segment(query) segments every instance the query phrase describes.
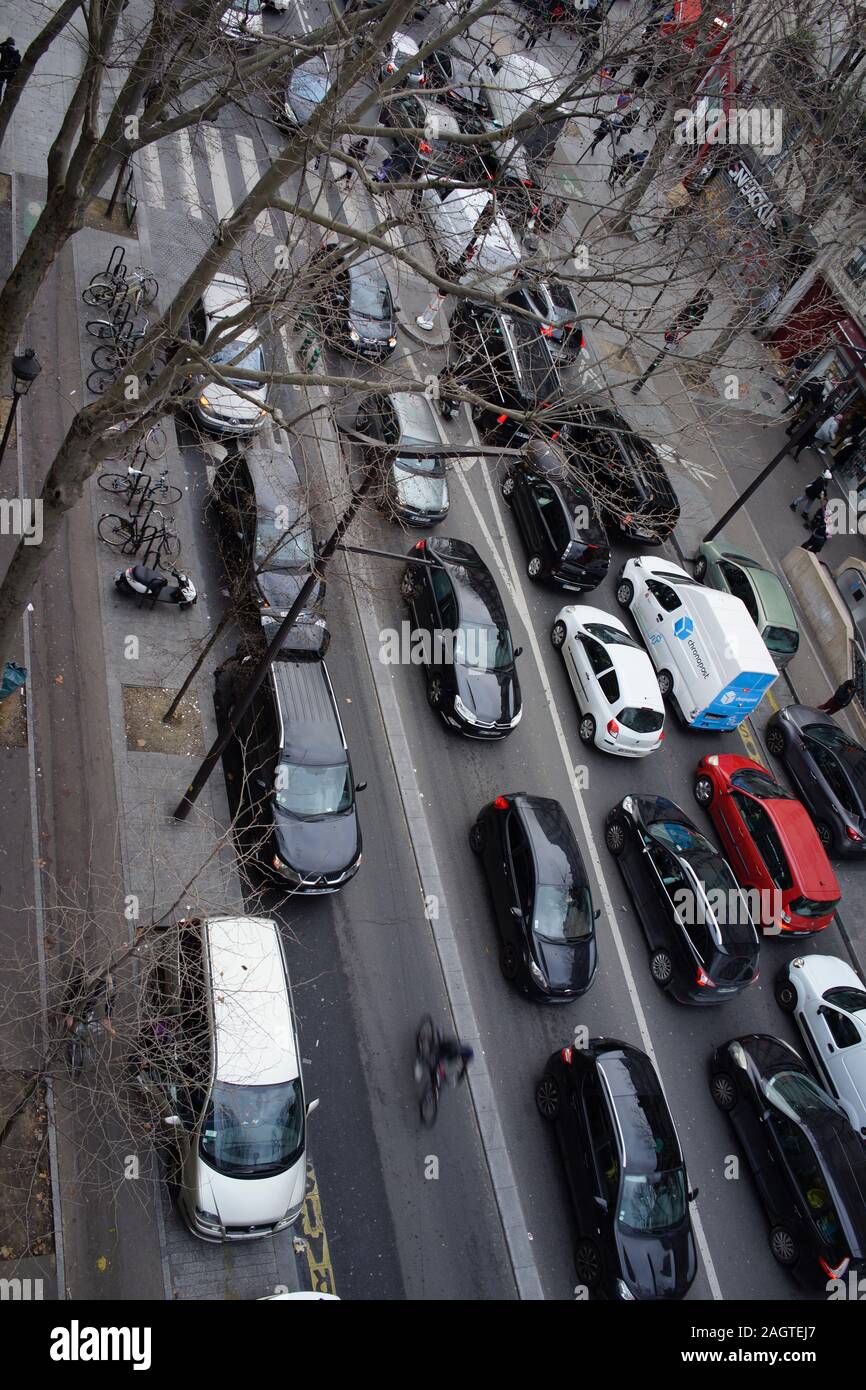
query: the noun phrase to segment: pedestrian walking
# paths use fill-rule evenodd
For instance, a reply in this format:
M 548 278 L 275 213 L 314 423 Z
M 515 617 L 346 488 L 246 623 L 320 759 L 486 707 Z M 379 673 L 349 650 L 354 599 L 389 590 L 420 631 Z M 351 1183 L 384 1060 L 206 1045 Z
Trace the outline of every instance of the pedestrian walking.
M 14 37 L 7 37 L 0 46 L 0 99 L 2 97 L 6 84 L 13 78 L 21 63 L 21 56 L 15 45 Z
M 622 124 L 618 117 L 604 116 L 597 125 L 588 153 L 592 155 L 597 147 L 610 135 L 612 143 L 612 148 L 615 149 L 616 140 Z
M 633 106 L 630 110 L 626 111 L 619 122 L 618 127 L 613 138 L 614 150 L 619 139 L 630 134 L 633 129 L 639 124 L 641 112 L 638 107 Z
M 693 196 L 681 181 L 666 193 L 666 198 L 672 207 L 666 215 L 656 226 L 652 233 L 653 238 L 660 235 L 663 246 L 675 222 L 693 209 Z
M 814 434 L 814 446 L 819 452 L 824 453 L 828 447 L 832 446 L 839 434 L 840 426 L 840 417 L 834 414 L 828 417 L 817 429 Z
M 818 379 L 813 377 L 802 384 L 784 409 L 784 413 L 795 410 L 795 417 L 786 428 L 786 434 L 791 435 L 797 427 L 798 423 L 804 419 L 819 406 L 824 397 L 823 383 Z
M 804 449 L 812 446 L 821 422 L 815 421 L 806 432 L 797 445 L 792 448 L 791 453 L 792 458 L 799 459 L 800 455 Z M 803 424 L 802 418 L 797 424 Z
M 624 185 L 642 166 L 648 156 L 648 151 L 637 152 L 630 148 L 625 154 L 616 158 L 613 162 L 608 178 L 608 184 L 613 189 L 619 181 Z
M 847 707 L 854 699 L 856 692 L 856 682 L 851 678 L 842 683 L 828 700 L 820 704 L 815 708 L 829 715 L 834 714 Z
M 822 550 L 828 538 L 828 529 L 826 509 L 821 506 L 811 521 L 811 533 L 808 539 L 802 543 L 801 549 L 816 554 Z
M 357 137 L 347 133 L 341 137 L 341 146 L 347 155 L 356 160 L 362 167 L 369 148 L 369 143 L 366 137 Z M 357 170 L 351 165 L 347 165 L 343 173 L 335 179 L 335 183 L 344 182 L 349 186 Z M 315 164 L 318 166 L 318 156 Z
M 789 504 L 791 510 L 796 511 L 804 504 L 809 504 L 800 512 L 803 520 L 810 523 L 815 507 L 821 507 L 826 502 L 827 494 L 827 483 L 833 478 L 830 469 L 824 469 L 822 473 L 807 484 L 802 493 Z

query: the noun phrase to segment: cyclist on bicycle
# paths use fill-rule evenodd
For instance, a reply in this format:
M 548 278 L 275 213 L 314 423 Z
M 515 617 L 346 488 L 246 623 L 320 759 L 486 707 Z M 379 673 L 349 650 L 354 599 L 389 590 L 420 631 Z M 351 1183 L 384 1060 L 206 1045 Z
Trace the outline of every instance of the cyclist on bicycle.
M 474 1059 L 474 1051 L 470 1046 L 461 1044 L 457 1038 L 442 1037 L 433 1055 L 433 1068 L 438 1074 L 440 1083 L 446 1083 L 455 1087 L 466 1078 L 469 1063 Z

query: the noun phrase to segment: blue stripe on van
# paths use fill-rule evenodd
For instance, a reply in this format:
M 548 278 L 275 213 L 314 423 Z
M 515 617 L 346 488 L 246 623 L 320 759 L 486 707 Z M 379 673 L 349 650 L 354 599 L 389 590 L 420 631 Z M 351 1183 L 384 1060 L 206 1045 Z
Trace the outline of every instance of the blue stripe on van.
M 754 673 L 744 672 L 735 678 L 692 722 L 692 727 L 722 730 L 734 730 L 760 703 L 766 690 L 776 679 L 775 673 Z

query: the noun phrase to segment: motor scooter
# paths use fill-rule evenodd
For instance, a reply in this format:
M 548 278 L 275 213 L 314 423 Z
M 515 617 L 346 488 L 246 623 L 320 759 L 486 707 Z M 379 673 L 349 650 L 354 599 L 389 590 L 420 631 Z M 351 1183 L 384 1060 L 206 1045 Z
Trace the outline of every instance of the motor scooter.
M 156 602 L 173 604 L 182 609 L 189 609 L 197 601 L 197 592 L 192 580 L 185 574 L 173 568 L 170 572 L 176 582 L 174 586 L 168 589 L 168 578 L 159 571 L 141 563 L 116 572 L 114 579 L 115 586 L 122 594 L 139 597 L 139 607 L 148 598 L 152 607 Z

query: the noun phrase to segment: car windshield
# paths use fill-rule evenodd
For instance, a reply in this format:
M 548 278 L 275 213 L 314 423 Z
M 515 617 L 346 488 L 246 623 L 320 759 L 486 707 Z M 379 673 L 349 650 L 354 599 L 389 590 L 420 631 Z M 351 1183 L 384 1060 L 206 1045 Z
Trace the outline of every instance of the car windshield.
M 351 772 L 348 764 L 325 766 L 295 764 L 284 761 L 278 765 L 275 781 L 275 801 L 279 808 L 300 819 L 312 819 L 347 811 L 352 807 L 353 791 Z
M 311 529 L 297 522 L 293 528 L 279 527 L 274 515 L 259 512 L 255 540 L 255 558 L 257 567 L 269 570 L 311 568 L 314 559 Z
M 306 72 L 297 72 L 291 77 L 290 90 L 294 95 L 314 103 L 322 102 L 328 91 L 328 79 L 326 75 Z
M 811 1117 L 820 1117 L 839 1114 L 836 1106 L 811 1077 L 804 1072 L 782 1069 L 775 1073 L 766 1083 L 766 1095 L 783 1114 L 798 1123 Z
M 392 302 L 389 288 L 382 280 L 361 274 L 350 275 L 350 299 L 352 312 L 362 317 L 379 321 L 392 318 Z
M 231 363 L 233 368 L 262 372 L 264 368 L 263 354 L 260 345 L 250 349 L 248 345 L 242 342 L 234 342 L 220 348 L 210 360 L 215 364 Z M 251 391 L 261 388 L 261 383 L 232 378 L 231 368 L 224 374 L 227 381 Z
M 789 903 L 789 910 L 796 915 L 806 917 L 818 917 L 834 913 L 841 899 L 837 898 L 833 899 L 816 900 L 801 896 L 794 899 Z
M 606 624 L 592 622 L 585 624 L 585 630 L 589 633 L 600 638 L 605 643 L 635 648 L 642 650 L 639 644 L 627 633 Z
M 631 1231 L 642 1233 L 651 1232 L 660 1232 L 678 1225 L 683 1221 L 687 1208 L 685 1173 L 681 1167 L 661 1174 L 643 1175 L 630 1175 L 626 1173 L 620 1196 L 619 1222 Z
M 535 898 L 533 928 L 537 935 L 551 942 L 572 942 L 588 938 L 592 935 L 593 915 L 592 901 L 588 886 L 584 884 L 576 886 L 539 884 L 537 888 Z
M 656 732 L 663 727 L 664 719 L 664 713 L 647 707 L 625 707 L 617 712 L 616 717 L 619 722 L 627 728 L 635 732 L 646 733 Z
M 232 13 L 232 17 L 242 17 L 248 15 L 255 15 L 261 13 L 262 7 L 260 0 L 231 0 L 230 9 Z
M 435 455 L 427 456 L 406 456 L 398 455 L 395 462 L 400 468 L 413 473 L 422 473 L 437 476 L 444 476 L 445 469 L 443 460 Z M 416 443 L 420 445 L 424 441 L 415 441 L 405 440 L 404 443 Z
M 508 628 L 489 625 L 460 623 L 455 634 L 454 655 L 455 662 L 471 668 L 488 671 L 507 669 L 513 665 L 514 657 L 510 632 Z
M 201 1132 L 201 1154 L 214 1169 L 229 1176 L 248 1178 L 280 1173 L 297 1161 L 303 1151 L 304 1131 L 304 1107 L 300 1081 L 296 1080 L 279 1084 L 242 1086 L 218 1082 L 215 1086 L 208 1105 Z
M 733 773 L 730 780 L 732 785 L 760 799 L 793 799 L 790 794 L 784 789 L 767 773 L 751 769 L 745 769 Z

